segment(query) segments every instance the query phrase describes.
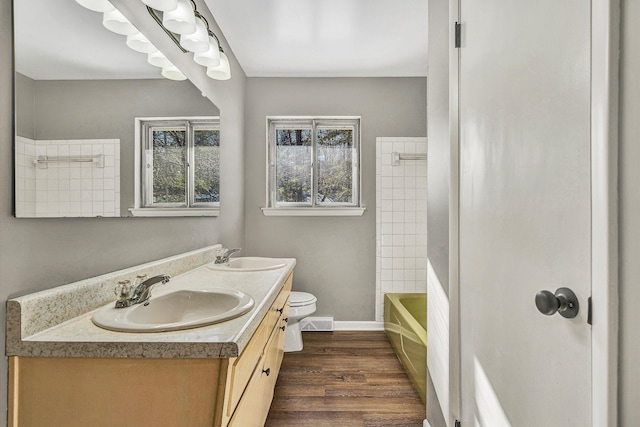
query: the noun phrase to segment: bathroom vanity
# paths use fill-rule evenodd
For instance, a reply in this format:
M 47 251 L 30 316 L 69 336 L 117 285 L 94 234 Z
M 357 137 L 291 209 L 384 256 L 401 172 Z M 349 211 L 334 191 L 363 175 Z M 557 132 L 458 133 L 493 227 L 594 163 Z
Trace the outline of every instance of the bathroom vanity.
M 285 265 L 271 270 L 228 271 L 210 268 L 216 246 L 11 300 L 7 304 L 7 354 L 9 358 L 9 427 L 129 426 L 240 427 L 262 426 L 266 419 L 283 355 L 289 296 L 295 259 L 282 259 Z M 185 287 L 211 288 L 232 287 L 248 294 L 256 301 L 253 308 L 245 314 L 224 322 L 186 330 L 152 333 L 116 332 L 96 327 L 91 320 L 92 312 L 113 299 L 113 285 L 123 277 L 140 274 L 172 274 L 171 282 L 154 291 L 152 299 Z

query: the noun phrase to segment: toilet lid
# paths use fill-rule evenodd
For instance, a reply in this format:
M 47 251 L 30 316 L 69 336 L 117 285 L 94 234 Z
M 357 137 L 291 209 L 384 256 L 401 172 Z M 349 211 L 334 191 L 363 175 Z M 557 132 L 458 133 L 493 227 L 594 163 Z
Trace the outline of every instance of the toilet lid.
M 297 306 L 308 305 L 316 302 L 317 298 L 313 295 L 309 293 L 293 291 L 290 296 L 290 306 Z

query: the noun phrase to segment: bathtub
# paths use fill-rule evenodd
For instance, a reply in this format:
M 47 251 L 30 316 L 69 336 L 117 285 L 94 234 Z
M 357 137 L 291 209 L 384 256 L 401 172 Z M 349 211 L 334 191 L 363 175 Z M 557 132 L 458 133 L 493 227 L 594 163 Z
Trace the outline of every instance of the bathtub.
M 384 324 L 385 332 L 404 367 L 411 381 L 426 405 L 426 388 L 427 364 L 426 360 L 427 344 L 426 317 L 426 293 L 386 293 L 384 299 Z

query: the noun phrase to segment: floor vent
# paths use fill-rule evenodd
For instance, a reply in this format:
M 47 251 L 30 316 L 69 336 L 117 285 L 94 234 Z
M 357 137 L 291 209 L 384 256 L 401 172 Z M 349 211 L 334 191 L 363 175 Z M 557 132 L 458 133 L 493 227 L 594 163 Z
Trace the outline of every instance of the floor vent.
M 301 331 L 334 331 L 334 321 L 333 317 L 308 317 L 300 321 Z

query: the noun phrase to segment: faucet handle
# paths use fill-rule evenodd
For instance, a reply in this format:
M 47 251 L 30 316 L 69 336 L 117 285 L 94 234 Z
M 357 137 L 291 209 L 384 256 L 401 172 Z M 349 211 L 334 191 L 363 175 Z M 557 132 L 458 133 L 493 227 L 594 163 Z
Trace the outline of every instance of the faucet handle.
M 132 288 L 130 281 L 131 280 L 123 280 L 119 281 L 114 290 L 115 295 L 117 296 L 119 300 L 123 300 L 129 298 L 131 294 Z
M 223 258 L 227 250 L 226 248 L 222 247 L 219 249 L 215 250 L 214 255 L 217 261 L 221 261 Z
M 133 284 L 133 289 L 134 289 L 143 282 L 147 279 L 148 275 L 146 274 L 137 274 Z

